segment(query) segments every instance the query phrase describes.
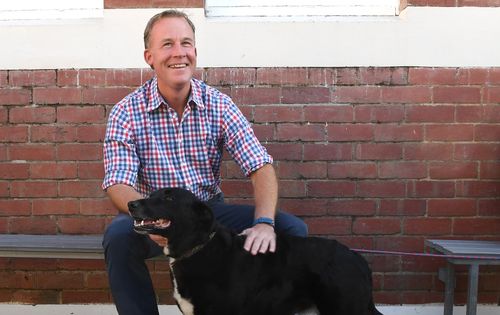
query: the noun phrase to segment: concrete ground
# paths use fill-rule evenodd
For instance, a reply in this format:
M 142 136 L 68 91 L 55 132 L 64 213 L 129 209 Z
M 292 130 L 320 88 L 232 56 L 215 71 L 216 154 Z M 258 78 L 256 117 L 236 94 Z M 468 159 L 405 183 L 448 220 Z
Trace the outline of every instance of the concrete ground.
M 0 314 L 37 315 L 117 315 L 114 305 L 108 304 L 96 304 L 82 305 L 76 304 L 54 305 L 34 305 L 4 304 L 0 303 Z M 443 304 L 432 304 L 430 305 L 418 305 L 388 306 L 382 305 L 376 307 L 385 315 L 443 315 Z M 500 306 L 486 305 L 479 305 L 477 315 L 500 315 Z M 166 305 L 160 305 L 160 315 L 182 315 L 176 306 Z M 465 306 L 456 306 L 454 309 L 454 315 L 465 315 Z M 299 315 L 313 315 L 313 312 L 306 312 Z

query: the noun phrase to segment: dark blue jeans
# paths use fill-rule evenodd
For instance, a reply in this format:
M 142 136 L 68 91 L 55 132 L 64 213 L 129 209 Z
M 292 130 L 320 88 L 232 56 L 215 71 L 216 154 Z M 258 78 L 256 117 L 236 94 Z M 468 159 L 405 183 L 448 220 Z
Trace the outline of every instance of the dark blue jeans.
M 108 227 L 104 235 L 103 244 L 110 287 L 117 310 L 120 315 L 153 315 L 158 314 L 157 302 L 149 272 L 144 260 L 162 254 L 162 248 L 146 236 L 133 232 L 133 220 L 128 214 L 118 214 Z M 232 205 L 224 203 L 224 195 L 220 194 L 208 202 L 214 213 L 216 220 L 223 225 L 238 232 L 242 231 L 251 226 L 254 218 L 254 207 L 245 205 Z M 298 236 L 307 236 L 307 227 L 303 221 L 292 215 L 279 211 L 275 219 L 275 227 L 276 231 Z

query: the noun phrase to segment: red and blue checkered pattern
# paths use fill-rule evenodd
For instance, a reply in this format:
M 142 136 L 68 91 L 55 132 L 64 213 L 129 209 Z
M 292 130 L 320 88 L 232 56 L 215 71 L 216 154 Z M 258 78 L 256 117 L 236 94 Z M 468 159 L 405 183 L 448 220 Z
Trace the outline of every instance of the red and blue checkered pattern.
M 241 112 L 228 96 L 198 80 L 191 79 L 191 95 L 181 120 L 173 109 L 169 107 L 158 92 L 156 76 L 127 96 L 113 107 L 109 117 L 104 145 L 104 154 L 105 176 L 102 187 L 105 189 L 116 184 L 128 184 L 145 196 L 153 191 L 165 187 L 180 187 L 190 190 L 202 200 L 207 200 L 221 192 L 220 186 L 221 180 L 220 171 L 223 147 L 227 150 L 246 176 L 266 164 L 272 164 L 273 160 L 255 136 L 250 125 Z

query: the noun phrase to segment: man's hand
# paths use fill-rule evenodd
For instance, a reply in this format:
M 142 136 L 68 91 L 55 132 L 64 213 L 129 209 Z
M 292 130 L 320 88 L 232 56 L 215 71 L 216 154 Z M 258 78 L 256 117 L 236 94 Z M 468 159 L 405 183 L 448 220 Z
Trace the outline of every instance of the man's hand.
M 244 247 L 245 250 L 251 252 L 252 255 L 259 253 L 275 252 L 276 246 L 276 235 L 273 227 L 267 224 L 258 224 L 254 226 L 243 231 L 241 234 L 246 236 Z
M 167 238 L 163 237 L 159 235 L 151 234 L 149 234 L 149 237 L 160 246 L 163 248 L 167 246 L 168 241 Z

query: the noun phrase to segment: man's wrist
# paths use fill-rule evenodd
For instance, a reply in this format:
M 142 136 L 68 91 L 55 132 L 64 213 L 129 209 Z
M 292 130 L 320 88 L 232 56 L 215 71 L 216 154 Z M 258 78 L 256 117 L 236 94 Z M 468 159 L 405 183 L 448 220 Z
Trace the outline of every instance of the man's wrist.
M 272 218 L 264 217 L 258 217 L 260 218 L 256 218 L 253 222 L 253 226 L 257 225 L 258 224 L 266 224 L 272 226 L 274 229 L 275 224 L 273 219 Z

